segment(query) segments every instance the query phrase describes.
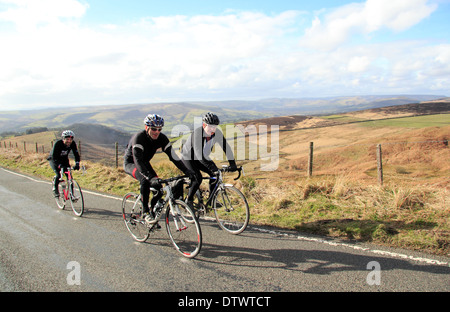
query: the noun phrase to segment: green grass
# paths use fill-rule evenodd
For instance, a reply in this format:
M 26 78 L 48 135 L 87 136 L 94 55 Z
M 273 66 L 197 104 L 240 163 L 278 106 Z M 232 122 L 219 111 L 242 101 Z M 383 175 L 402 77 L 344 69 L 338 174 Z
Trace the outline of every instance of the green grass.
M 409 117 L 388 119 L 382 120 L 377 120 L 358 123 L 361 127 L 398 127 L 417 128 L 434 127 L 445 126 L 450 124 L 450 114 L 440 114 L 436 115 L 430 115 Z
M 329 115 L 327 116 L 321 116 L 321 118 L 334 121 L 345 123 L 349 123 L 354 122 L 364 121 L 364 119 L 350 116 L 342 115 Z

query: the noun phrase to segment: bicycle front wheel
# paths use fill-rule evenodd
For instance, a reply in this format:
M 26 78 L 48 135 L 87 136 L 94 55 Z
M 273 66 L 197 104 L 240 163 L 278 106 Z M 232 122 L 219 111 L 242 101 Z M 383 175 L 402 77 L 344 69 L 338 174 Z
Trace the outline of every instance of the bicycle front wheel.
M 72 189 L 70 195 L 69 193 L 69 198 L 71 205 L 73 211 L 76 216 L 81 217 L 84 211 L 84 200 L 81 188 L 78 183 L 74 180 L 72 180 L 72 186 L 71 184 Z
M 218 190 L 215 196 L 213 206 L 216 219 L 220 227 L 228 233 L 236 235 L 242 233 L 248 225 L 250 216 L 249 206 L 245 197 L 240 190 L 230 185 L 226 185 Z
M 59 209 L 63 210 L 65 207 L 65 202 L 66 202 L 65 198 L 65 194 L 66 188 L 61 185 L 62 184 L 61 182 L 58 186 L 58 190 L 59 196 L 54 198 Z
M 135 240 L 139 242 L 143 242 L 147 240 L 149 236 L 150 231 L 145 222 L 141 217 L 142 215 L 142 203 L 140 199 L 140 195 L 133 193 L 129 193 L 124 196 L 122 203 L 122 214 L 125 225 L 132 236 Z
M 173 200 L 171 206 L 168 201 L 165 205 L 169 205 L 166 210 L 166 229 L 171 240 L 175 248 L 185 257 L 190 258 L 194 258 L 200 251 L 202 243 L 202 235 L 200 226 L 191 209 L 186 203 L 180 200 Z

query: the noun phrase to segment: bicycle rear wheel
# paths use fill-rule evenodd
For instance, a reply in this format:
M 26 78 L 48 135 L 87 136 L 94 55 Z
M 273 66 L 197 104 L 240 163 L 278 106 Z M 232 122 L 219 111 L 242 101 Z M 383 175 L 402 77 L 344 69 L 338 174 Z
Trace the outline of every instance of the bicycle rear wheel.
M 147 240 L 149 236 L 150 231 L 146 224 L 144 220 L 141 219 L 142 213 L 142 203 L 140 199 L 140 195 L 133 193 L 129 193 L 124 196 L 122 203 L 122 214 L 125 225 L 132 236 L 135 240 L 139 242 L 143 242 Z
M 202 235 L 200 226 L 191 209 L 186 203 L 180 200 L 173 200 L 171 208 L 169 202 L 165 204 L 169 205 L 166 210 L 166 229 L 171 240 L 174 246 L 184 257 L 193 258 L 199 253 L 202 245 Z
M 236 235 L 242 233 L 248 225 L 250 216 L 249 206 L 245 197 L 238 189 L 230 185 L 225 185 L 216 192 L 213 205 L 216 219 L 220 227 L 228 233 Z
M 71 205 L 73 211 L 76 216 L 81 217 L 84 211 L 84 200 L 83 196 L 82 191 L 77 181 L 73 180 L 72 181 L 72 191 L 70 195 L 69 193 L 69 198 Z
M 58 186 L 58 190 L 59 196 L 54 198 L 59 209 L 63 210 L 65 207 L 65 201 L 66 203 L 64 192 L 66 188 L 61 185 L 61 182 Z

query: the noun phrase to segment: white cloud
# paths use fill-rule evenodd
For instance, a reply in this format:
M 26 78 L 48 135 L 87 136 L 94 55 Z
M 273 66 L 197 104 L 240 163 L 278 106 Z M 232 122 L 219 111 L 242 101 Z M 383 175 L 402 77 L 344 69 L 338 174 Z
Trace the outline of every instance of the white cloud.
M 34 1 L 0 0 L 0 4 L 14 2 L 14 6 L 0 13 L 0 22 L 4 28 L 0 28 L 0 107 L 24 105 L 93 104 L 110 104 L 201 99 L 318 96 L 371 93 L 412 92 L 427 85 L 431 90 L 448 90 L 450 66 L 450 46 L 446 43 L 434 44 L 423 41 L 367 43 L 353 43 L 353 35 L 365 35 L 384 29 L 400 31 L 414 25 L 431 13 L 436 8 L 420 0 L 401 1 L 391 0 L 385 6 L 379 5 L 383 0 L 369 0 L 365 3 L 350 4 L 317 18 L 303 36 L 305 12 L 289 11 L 274 15 L 252 12 L 227 12 L 221 15 L 147 17 L 130 24 L 111 24 L 86 27 L 82 22 L 88 6 L 74 0 Z M 316 50 L 305 49 L 305 45 Z
M 0 0 L 0 4 L 2 3 L 12 5 L 9 9 L 3 12 L 0 12 L 0 20 L 9 21 L 15 23 L 19 31 L 29 31 L 34 29 L 37 27 L 51 23 L 59 23 L 61 18 L 79 18 L 83 16 L 89 6 L 86 4 L 82 4 L 78 1 L 74 0 L 5 0 Z
M 310 28 L 306 29 L 305 35 L 301 42 L 301 46 L 327 51 L 335 49 L 350 39 L 352 35 L 357 34 L 367 35 L 378 30 L 387 29 L 394 31 L 403 31 L 415 25 L 431 14 L 437 8 L 437 4 L 427 4 L 428 0 L 368 0 L 364 3 L 351 3 L 326 14 L 322 21 L 319 17 L 315 18 Z
M 364 72 L 370 64 L 371 61 L 370 61 L 369 57 L 365 56 L 355 56 L 350 59 L 348 63 L 348 67 L 347 68 L 349 72 L 357 73 L 360 72 Z
M 97 89 L 105 94 L 122 94 L 122 102 L 128 87 L 130 101 L 141 101 L 152 100 L 158 92 L 166 97 L 174 94 L 173 90 L 188 92 L 194 90 L 199 93 L 242 85 L 242 79 L 255 79 L 255 72 L 262 71 L 262 67 L 255 67 L 255 61 L 262 56 L 269 61 L 266 52 L 271 50 L 274 43 L 285 32 L 284 27 L 293 23 L 298 13 L 289 11 L 278 15 L 270 16 L 258 13 L 245 12 L 220 16 L 175 16 L 147 18 L 130 25 L 103 25 L 94 29 L 87 29 L 76 23 L 59 21 L 57 27 L 46 25 L 23 32 L 4 34 L 2 38 L 9 43 L 9 49 L 0 52 L 0 64 L 4 70 L 0 74 L 0 95 L 4 94 L 18 93 L 22 90 L 43 90 L 39 93 L 64 92 L 76 88 L 92 90 Z M 59 12 L 57 16 L 64 16 L 63 12 Z

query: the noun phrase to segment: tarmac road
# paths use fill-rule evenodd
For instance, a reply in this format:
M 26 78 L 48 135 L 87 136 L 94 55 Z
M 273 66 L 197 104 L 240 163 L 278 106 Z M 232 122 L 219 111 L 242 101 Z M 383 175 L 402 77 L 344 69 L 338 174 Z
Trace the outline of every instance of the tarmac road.
M 235 236 L 225 233 L 213 222 L 202 219 L 203 247 L 196 259 L 185 259 L 173 248 L 164 227 L 145 243 L 136 243 L 126 230 L 121 217 L 121 199 L 84 190 L 86 212 L 78 219 L 70 209 L 59 210 L 52 196 L 50 182 L 22 175 L 0 168 L 0 291 L 80 291 L 219 292 L 303 292 L 307 291 L 344 292 L 367 291 L 450 292 L 450 258 L 402 250 L 396 250 L 372 245 L 351 243 L 303 235 L 297 233 L 251 226 L 241 235 Z

